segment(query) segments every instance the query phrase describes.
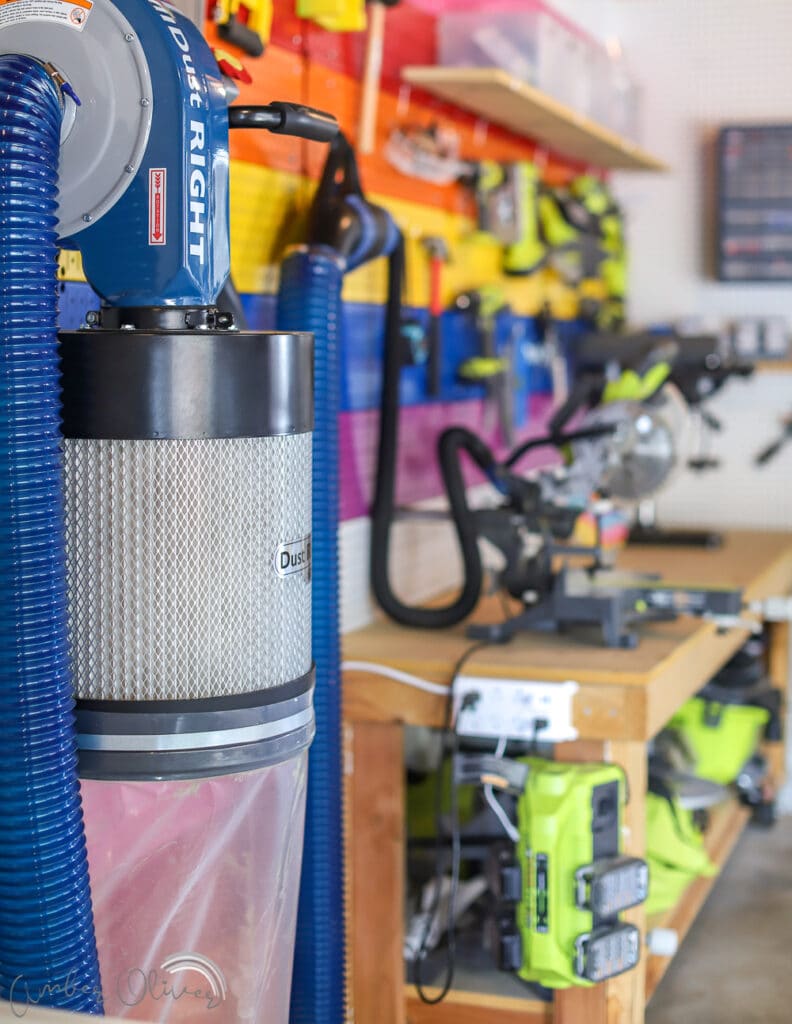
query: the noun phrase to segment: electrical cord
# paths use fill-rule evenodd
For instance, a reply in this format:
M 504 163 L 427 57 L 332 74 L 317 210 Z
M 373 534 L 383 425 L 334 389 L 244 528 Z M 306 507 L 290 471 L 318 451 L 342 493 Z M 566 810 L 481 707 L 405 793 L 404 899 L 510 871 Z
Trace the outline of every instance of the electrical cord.
M 528 453 L 541 447 L 552 447 L 559 448 L 574 442 L 596 439 L 614 434 L 617 428 L 612 425 L 600 425 L 582 428 L 577 430 L 543 436 L 525 441 L 509 454 L 503 464 L 506 468 L 512 468 Z
M 494 789 L 491 784 L 487 784 L 483 787 L 485 800 L 492 811 L 495 815 L 509 839 L 516 844 L 519 841 L 520 835 L 518 831 L 510 820 L 505 810 L 495 796 Z M 501 737 L 498 742 L 495 752 L 495 757 L 498 758 L 502 757 L 507 747 L 507 741 L 506 737 Z
M 435 853 L 436 863 L 434 903 L 427 917 L 415 964 L 417 993 L 421 1001 L 428 1005 L 437 1005 L 445 999 L 452 987 L 456 968 L 456 940 L 455 911 L 461 864 L 461 840 L 458 807 L 457 787 L 453 775 L 453 759 L 458 747 L 458 739 L 453 718 L 453 699 L 454 685 L 468 661 L 479 651 L 491 645 L 491 641 L 485 640 L 469 646 L 455 664 L 448 687 L 443 730 L 444 738 L 449 748 L 445 753 L 436 777 L 435 798 L 436 833 Z M 446 755 L 452 758 L 452 767 L 449 800 L 449 814 L 451 830 L 451 883 L 448 900 L 446 928 L 447 935 L 446 972 L 443 986 L 438 994 L 431 996 L 427 994 L 421 974 L 432 924 L 440 905 L 444 872 L 444 863 L 442 833 L 443 820 L 443 776 L 442 765 Z
M 447 685 L 437 684 L 405 672 L 372 662 L 350 660 L 342 663 L 342 671 L 359 671 L 388 678 L 400 683 L 431 694 L 447 697 L 449 693 Z

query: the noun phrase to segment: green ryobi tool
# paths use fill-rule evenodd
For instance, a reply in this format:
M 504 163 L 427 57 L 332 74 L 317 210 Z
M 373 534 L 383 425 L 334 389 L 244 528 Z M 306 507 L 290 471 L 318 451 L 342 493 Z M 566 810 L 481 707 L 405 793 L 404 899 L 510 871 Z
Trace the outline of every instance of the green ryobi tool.
M 556 189 L 542 188 L 537 203 L 542 236 L 550 249 L 550 261 L 567 285 L 578 290 L 580 306 L 579 315 L 602 329 L 614 329 L 623 324 L 625 316 L 627 257 L 623 215 L 604 183 L 592 175 L 580 175 L 565 187 Z
M 474 188 L 478 212 L 478 231 L 494 238 L 503 246 L 503 270 L 507 275 L 526 276 L 533 274 L 545 265 L 549 253 L 541 234 L 539 215 L 540 172 L 538 166 L 528 161 L 501 163 L 487 160 L 475 165 L 473 173 L 462 179 Z
M 641 940 L 638 928 L 619 919 L 620 912 L 645 901 L 648 893 L 648 869 L 645 861 L 621 854 L 622 809 L 626 798 L 625 776 L 618 766 L 599 764 L 565 764 L 528 757 L 529 777 L 516 806 L 520 838 L 516 850 L 522 870 L 522 896 L 515 913 L 520 957 L 510 965 L 523 980 L 554 988 L 593 985 L 635 967 L 640 957 Z
M 711 861 L 705 847 L 702 832 L 697 826 L 694 813 L 682 806 L 680 799 L 672 793 L 661 794 L 650 791 L 647 795 L 647 857 L 650 875 L 650 887 L 646 907 L 647 914 L 651 915 L 663 912 L 678 904 L 687 886 L 698 877 L 714 877 L 719 869 Z
M 742 768 L 756 752 L 763 731 L 771 719 L 771 713 L 766 707 L 720 703 L 697 697 L 687 702 L 675 715 L 669 724 L 672 729 L 678 729 L 685 737 L 695 756 L 695 770 L 700 777 L 724 784 L 733 783 L 738 777 Z

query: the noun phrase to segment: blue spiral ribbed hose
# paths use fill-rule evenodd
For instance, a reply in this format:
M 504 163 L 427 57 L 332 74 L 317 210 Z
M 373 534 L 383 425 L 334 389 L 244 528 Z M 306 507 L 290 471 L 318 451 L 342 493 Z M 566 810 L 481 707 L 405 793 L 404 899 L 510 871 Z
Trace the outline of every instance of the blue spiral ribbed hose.
M 278 309 L 278 329 L 309 331 L 315 334 L 315 421 L 313 475 L 313 648 L 317 671 L 316 700 L 317 733 L 310 754 L 306 834 L 291 1009 L 291 1024 L 340 1024 L 344 1019 L 344 982 L 345 964 L 343 880 L 343 840 L 340 808 L 342 804 L 341 745 L 341 707 L 338 532 L 340 491 L 339 454 L 341 293 L 344 265 L 332 250 L 318 247 L 292 252 L 283 263 Z
M 60 452 L 56 282 L 58 166 L 62 115 L 57 87 L 42 66 L 29 58 L 0 56 L 0 997 L 23 1006 L 28 1002 L 101 1014 L 101 998 L 77 771 L 72 689 L 68 652 L 64 532 Z

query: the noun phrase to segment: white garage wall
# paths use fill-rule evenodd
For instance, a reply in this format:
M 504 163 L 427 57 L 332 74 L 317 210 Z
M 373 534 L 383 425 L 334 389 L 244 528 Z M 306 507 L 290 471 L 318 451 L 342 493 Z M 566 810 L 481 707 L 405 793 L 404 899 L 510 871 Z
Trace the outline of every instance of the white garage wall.
M 667 175 L 617 174 L 613 183 L 628 213 L 631 254 L 630 292 L 632 320 L 643 323 L 695 316 L 718 322 L 737 316 L 785 315 L 792 323 L 792 285 L 726 285 L 713 280 L 711 268 L 713 189 L 710 142 L 721 123 L 739 121 L 792 121 L 792 4 L 787 0 L 556 0 L 556 6 L 603 38 L 616 34 L 644 90 L 646 147 L 667 161 L 673 170 Z M 729 422 L 717 445 L 725 463 L 720 471 L 703 478 L 682 477 L 661 499 L 660 510 L 667 522 L 784 528 L 792 528 L 792 449 L 763 474 L 752 470 L 751 458 L 777 430 L 780 417 L 792 408 L 792 374 L 765 375 L 746 385 L 734 383 L 712 408 Z

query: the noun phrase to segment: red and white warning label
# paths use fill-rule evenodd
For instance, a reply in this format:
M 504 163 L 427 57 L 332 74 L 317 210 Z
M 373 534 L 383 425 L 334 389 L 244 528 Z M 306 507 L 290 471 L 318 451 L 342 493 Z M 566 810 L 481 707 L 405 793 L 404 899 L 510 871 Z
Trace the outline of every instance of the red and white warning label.
M 167 171 L 163 168 L 152 168 L 149 173 L 149 245 L 156 246 L 166 246 L 166 215 L 167 193 Z
M 93 0 L 0 0 L 0 27 L 32 21 L 52 22 L 61 24 L 81 32 L 84 28 L 94 6 Z

